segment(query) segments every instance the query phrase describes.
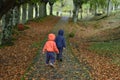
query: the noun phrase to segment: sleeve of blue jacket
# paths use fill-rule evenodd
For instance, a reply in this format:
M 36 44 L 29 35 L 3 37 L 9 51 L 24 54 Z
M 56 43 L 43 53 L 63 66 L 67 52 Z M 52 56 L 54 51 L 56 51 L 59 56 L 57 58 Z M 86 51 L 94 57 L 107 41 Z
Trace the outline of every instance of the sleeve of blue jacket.
M 63 47 L 66 47 L 65 38 L 63 38 Z

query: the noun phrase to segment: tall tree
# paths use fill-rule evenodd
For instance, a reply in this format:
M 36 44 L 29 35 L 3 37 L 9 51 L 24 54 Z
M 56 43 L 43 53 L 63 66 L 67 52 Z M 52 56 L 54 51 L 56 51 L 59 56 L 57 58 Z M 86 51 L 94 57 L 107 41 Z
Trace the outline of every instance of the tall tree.
M 111 11 L 111 0 L 107 0 L 107 16 L 109 16 Z
M 76 22 L 77 22 L 78 18 L 79 9 L 81 9 L 81 19 L 82 17 L 82 5 L 90 0 L 73 0 L 74 7 L 73 14 L 73 21 Z
M 76 1 L 78 0 L 73 0 L 74 5 L 73 16 L 73 22 L 77 22 L 78 18 L 79 8 L 79 4 L 81 4 Z
M 119 5 L 120 7 L 120 0 L 112 0 L 112 1 L 114 5 L 116 11 Z
M 53 15 L 53 7 L 54 3 L 58 0 L 49 0 L 50 10 L 50 15 Z
M 42 2 L 40 3 L 44 5 L 42 5 L 43 7 L 42 9 L 44 13 L 44 17 L 48 15 L 47 14 L 46 6 L 49 0 L 39 0 Z
M 1 44 L 5 44 L 8 43 L 6 44 L 11 43 L 12 37 L 12 9 L 10 9 L 7 13 L 4 18 L 5 25 L 3 25 L 2 33 L 1 38 Z

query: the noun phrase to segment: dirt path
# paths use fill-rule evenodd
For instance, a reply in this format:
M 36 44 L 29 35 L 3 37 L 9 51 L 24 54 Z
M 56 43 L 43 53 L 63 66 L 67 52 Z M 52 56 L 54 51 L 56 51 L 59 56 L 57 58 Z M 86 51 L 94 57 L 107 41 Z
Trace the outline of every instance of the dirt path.
M 45 55 L 41 54 L 41 53 L 37 56 L 38 60 L 31 69 L 32 70 L 30 70 L 26 73 L 25 80 L 92 80 L 89 73 L 90 67 L 84 64 L 79 62 L 76 57 L 72 54 L 72 52 L 68 43 L 67 44 L 67 48 L 64 50 L 63 55 L 63 62 L 56 62 L 56 68 L 54 69 L 50 67 L 46 66 L 45 65 Z M 64 18 L 60 18 L 62 19 L 57 23 L 52 32 L 54 32 L 56 34 L 59 28 L 60 30 L 60 28 L 64 29 L 65 25 L 66 23 L 67 25 L 68 19 L 67 17 L 62 17 Z M 66 32 L 65 36 L 67 34 Z

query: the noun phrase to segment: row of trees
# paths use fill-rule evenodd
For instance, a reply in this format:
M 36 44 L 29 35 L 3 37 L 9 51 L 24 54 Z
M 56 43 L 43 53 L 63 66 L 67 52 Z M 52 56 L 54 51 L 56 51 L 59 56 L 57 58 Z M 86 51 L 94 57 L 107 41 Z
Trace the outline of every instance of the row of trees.
M 5 44 L 11 42 L 12 38 L 12 34 L 13 30 L 14 27 L 21 23 L 23 24 L 27 22 L 25 21 L 32 20 L 34 18 L 43 17 L 47 16 L 46 7 L 47 3 L 49 3 L 50 7 L 50 14 L 51 16 L 53 11 L 52 10 L 53 6 L 52 8 L 53 4 L 58 0 L 15 0 L 17 1 L 13 0 L 0 0 L 0 45 Z
M 89 11 L 93 13 L 94 13 L 94 15 L 98 14 L 98 10 L 101 10 L 101 12 L 107 15 L 108 16 L 109 16 L 111 12 L 117 10 L 118 9 L 120 4 L 120 0 L 73 0 L 74 5 L 73 16 L 73 21 L 76 22 L 77 22 L 78 18 L 79 9 L 81 13 L 81 18 L 82 18 L 83 4 L 89 4 L 90 6 L 89 7 Z
M 54 14 L 53 13 L 53 6 L 56 1 L 61 1 L 61 7 L 65 6 L 64 5 L 65 0 L 0 0 L 0 20 L 1 18 L 0 24 L 1 22 L 0 27 L 1 25 L 0 34 L 0 45 L 3 44 L 7 43 L 5 42 L 10 42 L 12 38 L 12 32 L 13 26 L 15 26 L 20 23 L 24 23 L 28 20 L 30 20 L 34 18 L 41 17 L 45 17 L 47 15 L 46 8 L 47 2 L 50 6 L 50 15 Z M 82 18 L 83 6 L 83 4 L 87 4 L 91 5 L 89 7 L 89 12 L 94 12 L 94 16 L 95 15 L 97 14 L 99 9 L 100 9 L 104 14 L 105 12 L 108 17 L 111 11 L 112 10 L 116 10 L 118 7 L 120 3 L 120 1 L 118 0 L 73 0 L 74 7 L 73 14 L 73 21 L 76 22 L 77 22 L 78 18 L 78 14 L 80 10 L 81 14 L 81 18 Z
M 57 1 L 63 1 L 61 0 L 0 0 L 0 12 L 1 10 L 0 15 L 0 17 L 1 19 L 2 15 L 9 11 L 9 9 L 14 8 L 16 6 L 20 6 L 22 4 L 29 3 L 35 5 L 37 4 L 35 3 L 43 4 L 44 2 L 45 6 L 48 2 L 50 6 L 50 12 L 51 10 L 50 14 L 52 14 L 52 12 L 53 4 Z M 46 8 L 45 7 L 45 9 L 46 9 Z

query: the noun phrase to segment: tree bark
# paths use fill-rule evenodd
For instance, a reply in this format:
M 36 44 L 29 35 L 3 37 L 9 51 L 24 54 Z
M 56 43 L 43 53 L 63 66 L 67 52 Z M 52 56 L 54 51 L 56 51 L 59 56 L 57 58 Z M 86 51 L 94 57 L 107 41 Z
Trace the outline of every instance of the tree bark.
M 23 13 L 23 5 L 20 5 L 19 10 L 20 15 L 19 18 L 19 23 L 22 23 Z
M 27 4 L 23 4 L 22 17 L 22 23 L 26 23 L 27 19 L 26 18 L 27 14 L 26 10 L 27 12 Z
M 95 7 L 95 11 L 94 15 L 96 15 L 98 12 L 98 4 L 96 2 Z
M 0 21 L 0 46 L 2 43 L 2 30 L 3 22 L 3 18 L 1 18 Z
M 108 0 L 107 11 L 107 16 L 109 16 L 111 11 L 111 0 Z
M 12 19 L 13 15 L 12 14 L 12 10 L 9 10 L 7 14 L 6 14 L 4 18 L 3 16 L 3 22 L 2 29 L 1 40 L 1 44 L 4 44 L 2 45 L 6 44 L 11 43 L 12 37 L 12 26 L 13 28 L 12 23 Z
M 29 9 L 28 20 L 32 20 L 33 18 L 33 4 L 29 4 L 29 8 L 28 11 Z
M 39 7 L 39 15 L 40 17 L 44 17 L 47 16 L 46 8 L 46 4 L 45 3 L 41 3 Z
M 14 26 L 18 24 L 19 22 L 19 10 L 18 6 L 17 6 L 13 8 L 12 15 L 13 13 L 12 20 L 12 25 Z
M 43 17 L 46 17 L 47 16 L 47 12 L 46 7 L 47 3 L 44 3 L 44 9 L 43 7 L 44 15 Z
M 83 17 L 82 12 L 83 14 L 82 6 L 80 10 L 81 10 L 81 20 Z
M 50 5 L 50 15 L 53 15 L 53 5 Z
M 26 13 L 26 20 L 28 20 L 29 8 L 29 4 L 27 2 Z
M 35 18 L 39 17 L 38 12 L 39 14 L 39 7 L 37 2 L 35 5 Z
M 75 5 L 73 12 L 73 22 L 77 22 L 78 19 L 79 7 L 78 5 Z

